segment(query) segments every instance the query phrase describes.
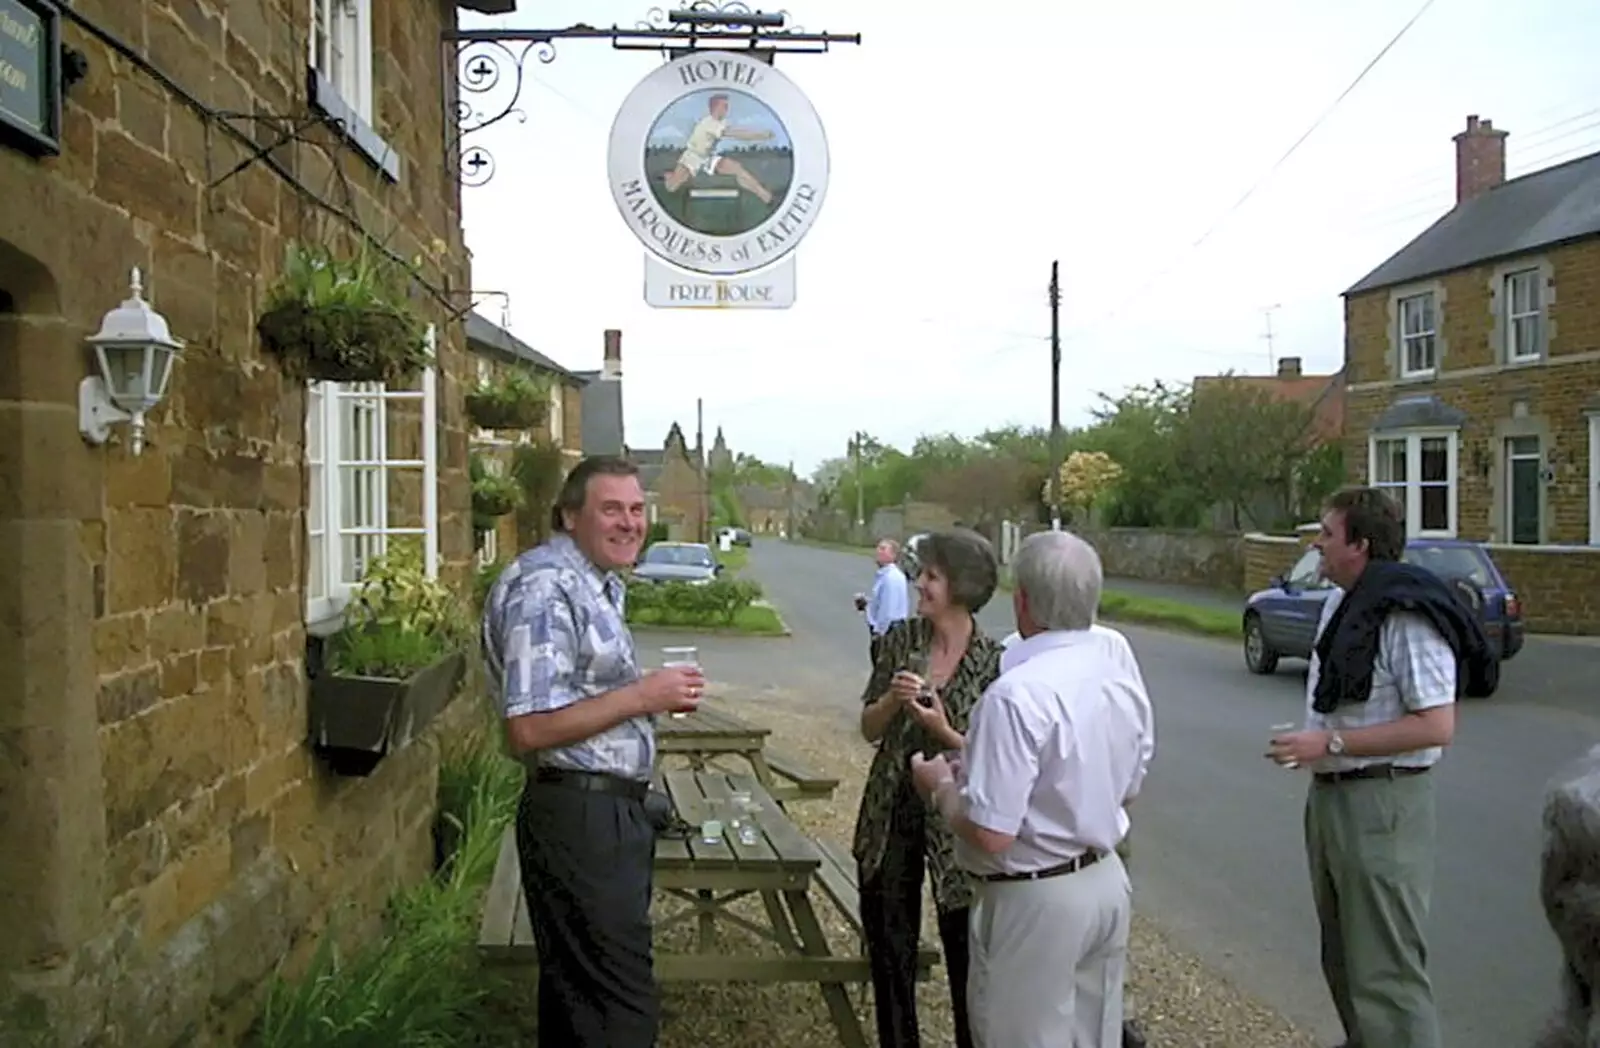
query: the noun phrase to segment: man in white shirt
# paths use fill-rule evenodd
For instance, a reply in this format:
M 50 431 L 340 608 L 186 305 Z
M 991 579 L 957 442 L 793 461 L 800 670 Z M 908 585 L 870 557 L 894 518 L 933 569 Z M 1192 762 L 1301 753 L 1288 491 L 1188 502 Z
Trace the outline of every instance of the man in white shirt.
M 1135 658 L 1121 634 L 1093 626 L 1103 577 L 1099 557 L 1088 543 L 1067 532 L 1042 532 L 1026 539 L 1016 558 L 1014 604 L 1020 639 L 1004 656 L 1001 675 L 975 707 L 960 766 L 954 772 L 944 758 L 913 758 L 914 779 L 954 829 L 958 859 L 980 882 L 972 916 L 968 996 L 975 1041 L 983 1048 L 1117 1048 L 1123 1036 L 1122 1000 L 1132 889 L 1116 848 L 1130 826 L 1125 807 L 1139 791 L 1153 753 L 1153 713 Z
M 878 566 L 869 594 L 857 595 L 857 606 L 864 616 L 869 632 L 869 658 L 875 665 L 880 641 L 891 625 L 898 621 L 911 617 L 910 584 L 897 563 L 899 544 L 890 538 L 879 540 L 875 552 L 875 559 Z

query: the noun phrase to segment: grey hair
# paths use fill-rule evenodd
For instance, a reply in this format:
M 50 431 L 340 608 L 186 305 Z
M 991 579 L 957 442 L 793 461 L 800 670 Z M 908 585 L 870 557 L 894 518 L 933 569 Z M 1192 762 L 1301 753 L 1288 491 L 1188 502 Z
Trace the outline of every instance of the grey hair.
M 1013 568 L 1016 587 L 1026 598 L 1029 613 L 1035 624 L 1045 630 L 1085 630 L 1094 624 L 1103 582 L 1102 563 L 1093 545 L 1067 531 L 1045 531 L 1030 536 L 1021 543 Z

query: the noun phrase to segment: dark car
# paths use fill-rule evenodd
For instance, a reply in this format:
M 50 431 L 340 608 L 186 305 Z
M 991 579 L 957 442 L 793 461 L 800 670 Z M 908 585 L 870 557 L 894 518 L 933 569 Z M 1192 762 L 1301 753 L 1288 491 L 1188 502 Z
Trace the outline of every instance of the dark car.
M 633 570 L 633 579 L 648 582 L 683 582 L 693 584 L 707 584 L 723 571 L 722 565 L 717 562 L 709 546 L 702 543 L 658 542 L 646 549 Z
M 1252 673 L 1273 674 L 1281 658 L 1309 658 L 1325 601 L 1337 587 L 1320 576 L 1320 551 L 1308 548 L 1287 575 L 1272 579 L 1268 588 L 1248 596 L 1243 617 L 1245 662 Z M 1401 558 L 1407 563 L 1427 568 L 1456 589 L 1464 601 L 1478 612 L 1488 638 L 1506 660 L 1514 657 L 1523 646 L 1524 630 L 1520 602 L 1485 549 L 1477 543 L 1448 539 L 1410 539 Z

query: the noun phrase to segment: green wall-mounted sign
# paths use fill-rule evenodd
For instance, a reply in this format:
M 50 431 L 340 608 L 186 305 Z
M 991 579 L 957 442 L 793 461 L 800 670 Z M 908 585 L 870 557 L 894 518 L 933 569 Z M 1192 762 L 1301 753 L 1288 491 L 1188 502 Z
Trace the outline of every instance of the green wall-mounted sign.
M 60 150 L 62 86 L 60 32 L 60 12 L 54 0 L 0 0 L 0 137 L 30 155 L 57 155 Z

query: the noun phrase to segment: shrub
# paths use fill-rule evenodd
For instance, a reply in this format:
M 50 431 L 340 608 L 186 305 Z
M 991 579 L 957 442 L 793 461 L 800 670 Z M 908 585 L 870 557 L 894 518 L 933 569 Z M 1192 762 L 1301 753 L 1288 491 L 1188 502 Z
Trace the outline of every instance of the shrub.
M 627 607 L 630 617 L 638 616 L 658 625 L 704 625 L 731 624 L 741 612 L 762 596 L 762 590 L 758 583 L 747 579 L 719 578 L 709 583 L 700 585 L 677 582 L 662 583 L 632 582 L 628 588 Z

